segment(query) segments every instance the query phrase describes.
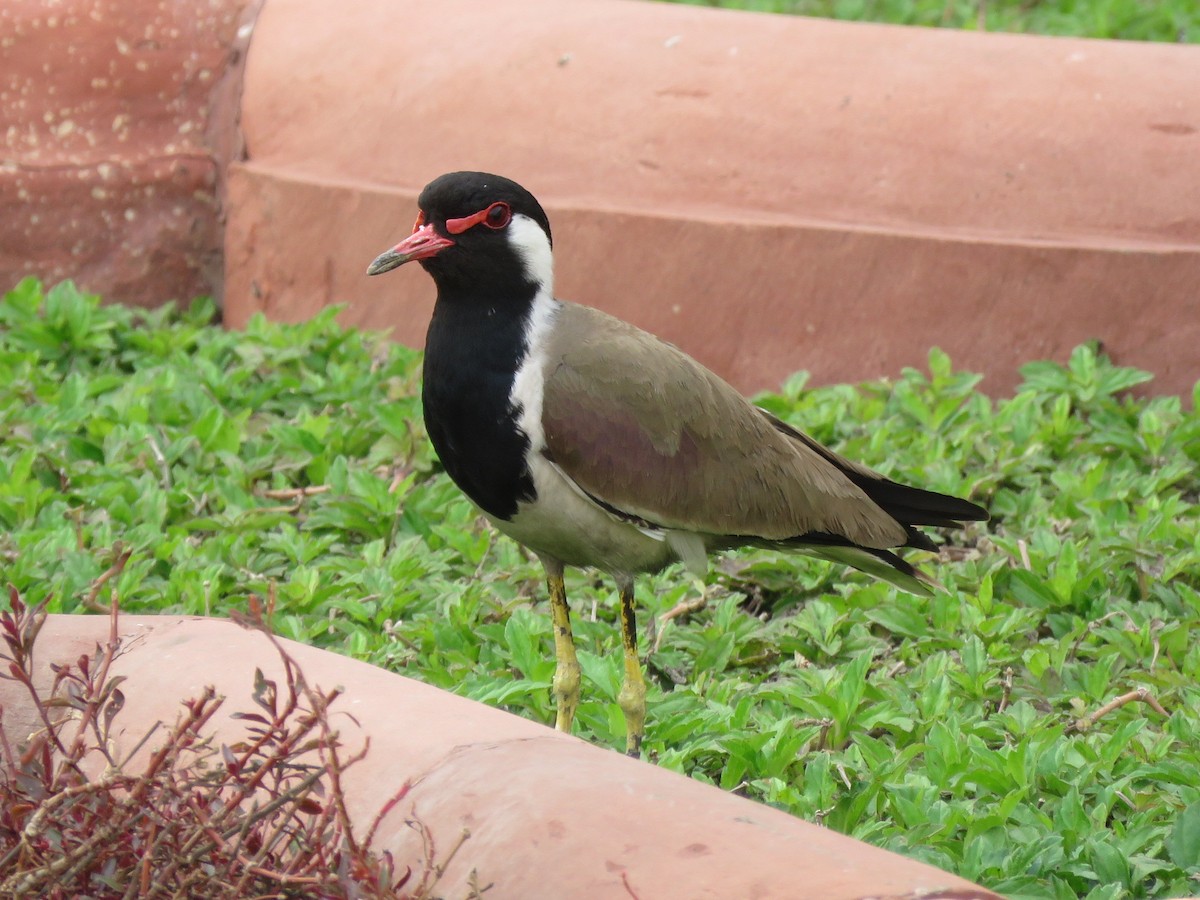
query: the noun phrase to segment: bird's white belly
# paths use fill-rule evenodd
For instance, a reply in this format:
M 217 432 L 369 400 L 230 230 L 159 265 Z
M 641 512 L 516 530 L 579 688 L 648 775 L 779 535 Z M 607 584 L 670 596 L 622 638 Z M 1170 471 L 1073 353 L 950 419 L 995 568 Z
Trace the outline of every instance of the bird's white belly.
M 661 569 L 678 558 L 662 536 L 648 534 L 635 526 L 622 521 L 590 500 L 551 463 L 537 454 L 530 459 L 537 500 L 531 503 L 520 502 L 517 514 L 509 521 L 488 517 L 500 531 L 536 552 L 549 555 L 568 565 L 581 567 L 594 566 L 611 573 L 630 574 Z

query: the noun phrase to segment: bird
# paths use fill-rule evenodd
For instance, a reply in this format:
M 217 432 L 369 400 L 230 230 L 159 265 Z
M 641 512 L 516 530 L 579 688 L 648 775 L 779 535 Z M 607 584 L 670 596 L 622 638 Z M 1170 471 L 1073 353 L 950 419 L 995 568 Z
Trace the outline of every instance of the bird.
M 986 509 L 967 500 L 898 483 L 836 453 L 758 406 L 681 349 L 602 311 L 555 298 L 552 241 L 549 219 L 534 195 L 510 178 L 463 170 L 441 175 L 421 190 L 413 232 L 369 263 L 367 275 L 379 275 L 416 260 L 435 282 L 436 298 L 427 333 L 422 374 L 423 416 L 429 439 L 447 474 L 497 529 L 534 552 L 545 570 L 556 658 L 552 687 L 556 729 L 570 733 L 582 689 L 563 574 L 567 567 L 593 568 L 611 575 L 617 589 L 625 675 L 617 698 L 626 723 L 626 753 L 639 757 L 646 723 L 646 687 L 638 655 L 634 579 L 680 561 L 697 576 L 705 571 L 709 553 L 745 546 L 792 549 L 864 571 L 911 593 L 929 595 L 937 582 L 895 553 L 898 548 L 937 549 L 919 526 L 953 527 L 989 518 Z

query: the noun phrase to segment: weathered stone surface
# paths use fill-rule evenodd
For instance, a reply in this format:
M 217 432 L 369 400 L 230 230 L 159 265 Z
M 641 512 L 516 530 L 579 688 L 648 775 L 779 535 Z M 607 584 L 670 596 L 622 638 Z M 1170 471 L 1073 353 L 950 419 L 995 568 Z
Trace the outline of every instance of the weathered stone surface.
M 4 124 L 0 187 L 0 290 L 31 274 L 52 283 L 68 277 L 111 300 L 148 306 L 221 291 L 221 226 L 218 197 L 226 165 L 238 146 L 236 123 L 241 63 L 256 0 L 59 0 L 11 0 L 0 6 L 0 115 Z
M 556 225 L 560 295 L 609 309 L 676 342 L 747 390 L 771 386 L 799 367 L 825 381 L 893 374 L 940 344 L 963 366 L 987 371 L 993 392 L 1011 388 L 1019 361 L 1064 354 L 1079 341 L 1099 338 L 1118 361 L 1154 370 L 1157 390 L 1187 392 L 1200 373 L 1200 222 L 1191 199 L 1200 193 L 1200 58 L 1195 48 L 896 28 L 604 0 L 415 4 L 350 0 L 333 16 L 316 0 L 270 0 L 253 48 L 244 112 L 250 159 L 232 172 L 229 230 L 222 236 L 225 165 L 239 155 L 240 62 L 259 0 L 17 1 L 0 6 L 4 148 L 0 171 L 0 288 L 31 274 L 52 282 L 68 276 L 113 300 L 148 304 L 229 290 L 228 320 L 237 325 L 259 307 L 294 320 L 331 301 L 350 303 L 346 321 L 393 327 L 399 340 L 421 343 L 431 290 L 416 270 L 368 282 L 362 265 L 407 230 L 419 186 L 444 170 L 467 167 L 498 170 L 526 183 L 547 205 Z
M 263 10 L 248 64 L 243 121 L 250 156 L 233 168 L 226 264 L 229 320 L 236 325 L 257 309 L 299 320 L 329 301 L 349 303 L 347 322 L 393 326 L 399 340 L 421 344 L 433 287 L 417 268 L 374 280 L 361 275 L 367 261 L 409 231 L 420 186 L 444 171 L 474 167 L 514 176 L 544 201 L 555 227 L 559 295 L 607 309 L 674 341 L 746 390 L 772 386 L 791 371 L 808 367 L 822 382 L 894 374 L 940 344 L 960 366 L 986 371 L 991 391 L 1011 389 L 1020 361 L 1064 354 L 1079 341 L 1099 338 L 1118 361 L 1154 370 L 1159 391 L 1188 391 L 1200 373 L 1200 220 L 1193 201 L 1200 193 L 1200 54 L 1188 47 L 895 28 L 610 0 L 413 3 L 399 9 L 389 0 L 352 0 L 329 18 L 318 0 L 273 0 Z
M 419 837 L 404 820 L 416 818 L 431 830 L 442 862 L 465 827 L 471 834 L 438 884 L 438 896 L 468 896 L 472 869 L 491 898 L 778 898 L 782 900 L 1000 900 L 956 877 L 684 777 L 435 688 L 329 652 L 284 641 L 311 686 L 345 688 L 330 715 L 346 748 L 357 749 L 370 738 L 369 755 L 343 775 L 350 815 L 365 830 L 386 802 L 411 780 L 411 791 L 378 828 L 375 849 L 392 849 L 401 862 L 419 858 Z M 227 702 L 210 722 L 221 742 L 243 737 L 246 723 L 231 719 L 234 712 L 251 710 L 255 667 L 284 684 L 278 656 L 263 637 L 222 620 L 125 615 L 119 622 L 124 648 L 112 668 L 126 699 L 113 731 L 119 755 L 129 751 L 156 721 L 174 722 L 182 703 L 211 685 Z M 50 615 L 39 637 L 39 663 L 48 684 L 50 663 L 70 664 L 109 638 L 107 617 Z M 8 735 L 28 734 L 37 725 L 32 706 L 17 683 L 0 679 L 0 702 Z

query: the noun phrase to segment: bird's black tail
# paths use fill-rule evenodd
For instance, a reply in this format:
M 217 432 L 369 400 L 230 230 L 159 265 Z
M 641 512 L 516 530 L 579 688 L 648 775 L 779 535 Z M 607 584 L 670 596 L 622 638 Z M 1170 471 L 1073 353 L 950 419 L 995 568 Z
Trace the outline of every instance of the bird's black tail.
M 767 417 L 778 430 L 810 448 L 839 469 L 877 505 L 905 527 L 908 537 L 904 546 L 936 551 L 937 547 L 926 535 L 915 526 L 960 527 L 964 522 L 988 520 L 990 514 L 982 507 L 964 499 L 895 482 L 861 465 L 836 454 L 813 439 L 764 411 Z M 894 559 L 879 558 L 889 566 L 895 567 Z
M 776 428 L 787 436 L 804 444 L 838 468 L 881 509 L 903 526 L 908 537 L 904 546 L 937 552 L 937 546 L 918 526 L 954 528 L 965 522 L 983 522 L 988 520 L 988 510 L 968 500 L 901 484 L 841 456 L 767 412 L 763 412 Z M 839 535 L 827 534 L 806 534 L 785 542 L 815 556 L 867 572 L 913 594 L 929 594 L 938 583 L 932 578 L 892 552 L 875 548 L 855 546 Z

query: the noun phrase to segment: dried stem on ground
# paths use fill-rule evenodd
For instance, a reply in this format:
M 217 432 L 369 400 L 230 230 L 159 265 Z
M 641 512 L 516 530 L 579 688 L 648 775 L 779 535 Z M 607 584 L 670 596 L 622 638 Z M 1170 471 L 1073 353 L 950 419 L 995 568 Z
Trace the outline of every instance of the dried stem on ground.
M 110 606 L 109 640 L 69 665 L 50 664 L 52 679 L 48 691 L 35 687 L 34 645 L 47 615 L 42 607 L 28 607 L 10 587 L 10 611 L 0 613 L 1 659 L 8 664 L 0 676 L 24 687 L 39 728 L 19 747 L 0 721 L 0 896 L 35 896 L 58 900 L 72 897 L 225 900 L 256 896 L 414 900 L 431 897 L 446 867 L 468 837 L 464 831 L 444 861 L 437 863 L 430 829 L 414 818 L 406 822 L 420 833 L 420 856 L 399 872 L 390 852 L 376 854 L 369 849 L 380 823 L 409 793 L 407 783 L 383 806 L 360 841 L 347 812 L 342 785 L 343 773 L 367 754 L 366 744 L 348 756 L 327 715 L 340 693 L 311 686 L 293 658 L 265 624 L 258 601 L 241 623 L 264 634 L 283 662 L 283 678 L 276 682 L 257 670 L 252 695 L 256 710 L 232 715 L 246 725 L 243 739 L 220 745 L 205 728 L 225 702 L 211 687 L 184 703 L 174 725 L 157 724 L 120 760 L 111 728 L 126 700 L 110 667 L 121 654 L 116 598 Z M 92 601 L 121 570 L 129 556 L 119 549 L 115 562 L 91 586 Z M 161 742 L 146 755 L 141 752 L 156 734 Z M 471 897 L 482 894 L 473 875 Z
M 1156 712 L 1165 717 L 1170 717 L 1168 713 L 1146 687 L 1139 687 L 1108 702 L 1091 713 L 1076 720 L 1068 726 L 1068 732 L 1086 732 L 1099 720 L 1110 713 L 1132 702 L 1142 702 L 1148 705 Z

